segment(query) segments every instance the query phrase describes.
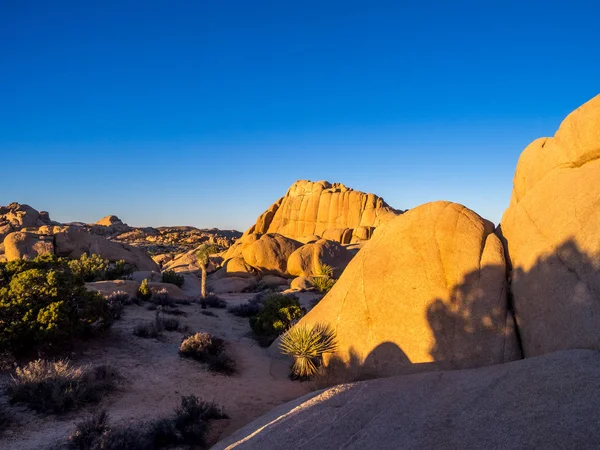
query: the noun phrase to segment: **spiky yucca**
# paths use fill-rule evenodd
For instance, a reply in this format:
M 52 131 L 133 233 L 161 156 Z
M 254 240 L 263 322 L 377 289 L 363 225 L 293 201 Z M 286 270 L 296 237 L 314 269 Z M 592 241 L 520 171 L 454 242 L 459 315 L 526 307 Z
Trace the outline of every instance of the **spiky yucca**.
M 333 352 L 337 347 L 334 330 L 327 324 L 320 323 L 314 326 L 300 325 L 294 326 L 281 336 L 280 348 L 282 353 L 294 357 L 294 363 L 292 369 L 294 375 L 301 378 L 307 378 L 313 375 L 316 371 L 322 360 L 322 354 Z

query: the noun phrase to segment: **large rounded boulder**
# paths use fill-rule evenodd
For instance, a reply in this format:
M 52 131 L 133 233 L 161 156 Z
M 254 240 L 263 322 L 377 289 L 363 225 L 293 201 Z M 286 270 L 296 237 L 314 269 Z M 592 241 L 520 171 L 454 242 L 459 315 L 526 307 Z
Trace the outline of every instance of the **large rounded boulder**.
M 322 323 L 330 324 L 336 333 L 339 350 L 325 362 L 334 360 L 363 365 L 364 369 L 382 375 L 403 372 L 410 363 L 434 363 L 439 367 L 464 368 L 500 363 L 520 357 L 514 333 L 514 322 L 508 309 L 506 270 L 503 245 L 495 234 L 493 225 L 462 205 L 448 202 L 433 202 L 413 209 L 382 226 L 350 263 L 332 290 L 299 323 L 312 325 Z
M 334 241 L 321 239 L 315 242 L 306 244 L 299 248 L 290 255 L 287 264 L 287 270 L 289 274 L 297 277 L 302 276 L 309 277 L 315 275 L 320 275 L 320 270 L 323 264 L 333 267 L 334 273 L 334 277 L 339 277 L 354 255 L 345 249 L 345 247 Z
M 242 252 L 243 258 L 247 264 L 263 272 L 279 275 L 285 275 L 287 271 L 287 261 L 291 254 L 303 244 L 293 239 L 291 239 L 279 234 L 265 234 L 250 244 L 243 248 Z
M 214 446 L 213 450 L 234 450 L 342 449 L 363 450 L 430 449 L 460 449 L 469 450 L 492 449 L 587 449 L 600 448 L 600 429 L 597 425 L 597 418 L 600 413 L 600 353 L 588 350 L 571 350 L 484 368 L 417 374 L 339 385 L 325 390 L 311 393 L 278 407 L 247 425 Z
M 511 202 L 502 219 L 501 228 L 512 269 L 511 273 L 512 283 L 511 288 L 515 311 L 525 356 L 535 356 L 561 349 L 582 348 L 600 349 L 600 209 L 600 96 L 597 96 L 570 114 L 563 122 L 553 138 L 542 138 L 531 143 L 523 152 L 517 165 Z
M 54 235 L 55 251 L 56 255 L 64 257 L 75 258 L 79 258 L 83 254 L 97 254 L 108 260 L 113 261 L 123 260 L 133 265 L 140 271 L 159 271 L 159 267 L 150 257 L 147 253 L 135 247 L 125 244 L 114 242 L 99 236 L 75 229 L 70 229 L 65 231 L 59 232 Z
M 32 259 L 39 255 L 54 253 L 54 245 L 50 236 L 41 236 L 33 233 L 23 232 L 14 232 L 7 235 L 4 239 L 4 250 L 7 261 L 11 261 L 21 259 Z

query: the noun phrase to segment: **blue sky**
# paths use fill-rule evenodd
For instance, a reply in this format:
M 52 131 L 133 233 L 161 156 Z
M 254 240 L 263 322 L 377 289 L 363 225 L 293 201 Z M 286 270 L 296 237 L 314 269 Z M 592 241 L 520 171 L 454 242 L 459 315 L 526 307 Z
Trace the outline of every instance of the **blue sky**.
M 549 1 L 324 2 L 240 1 L 57 1 L 0 0 L 0 154 L 3 163 L 0 178 L 0 204 L 18 201 L 49 212 L 56 221 L 93 221 L 112 213 L 133 225 L 185 225 L 245 229 L 297 179 L 327 180 L 383 196 L 393 207 L 405 209 L 439 198 L 459 202 L 497 223 L 509 201 L 515 164 L 522 149 L 536 137 L 553 134 L 566 114 L 599 93 L 600 4 L 594 1 L 553 2 Z

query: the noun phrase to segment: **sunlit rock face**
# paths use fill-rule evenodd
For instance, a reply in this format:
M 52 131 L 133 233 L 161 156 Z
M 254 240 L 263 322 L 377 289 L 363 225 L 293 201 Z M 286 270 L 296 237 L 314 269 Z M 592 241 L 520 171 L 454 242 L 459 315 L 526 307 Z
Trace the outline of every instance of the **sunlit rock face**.
M 514 322 L 507 305 L 507 286 L 504 250 L 501 242 L 494 232 L 494 225 L 462 205 L 441 201 L 423 205 L 393 219 L 376 231 L 373 237 L 349 264 L 331 292 L 301 320 L 301 324 L 328 323 L 334 328 L 339 345 L 337 353 L 327 361 L 340 360 L 347 364 L 360 365 L 380 375 L 401 372 L 413 363 L 434 363 L 442 367 L 473 367 L 505 362 L 520 357 L 514 331 Z
M 260 216 L 257 221 L 246 233 L 277 233 L 293 239 L 314 235 L 346 244 L 368 239 L 372 235 L 373 229 L 401 213 L 392 208 L 380 197 L 351 189 L 339 183 L 332 184 L 325 181 L 314 182 L 301 180 L 294 183 L 285 195 Z
M 500 228 L 507 249 L 508 259 L 512 267 L 512 295 L 525 356 L 534 356 L 561 349 L 578 348 L 600 349 L 600 229 L 600 96 L 596 96 L 567 116 L 553 138 L 542 138 L 531 143 L 523 152 L 517 165 L 511 202 L 502 219 Z

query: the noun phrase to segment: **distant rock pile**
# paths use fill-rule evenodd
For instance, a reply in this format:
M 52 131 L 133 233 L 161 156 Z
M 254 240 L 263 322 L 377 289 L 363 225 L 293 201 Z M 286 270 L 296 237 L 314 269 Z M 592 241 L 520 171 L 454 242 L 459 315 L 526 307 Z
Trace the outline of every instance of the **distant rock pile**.
M 241 289 L 249 289 L 256 285 L 261 277 L 272 275 L 280 278 L 305 277 L 289 284 L 301 290 L 310 285 L 308 278 L 318 274 L 321 266 L 325 264 L 333 269 L 335 277 L 339 277 L 358 249 L 371 238 L 376 228 L 402 213 L 392 208 L 376 195 L 359 192 L 338 183 L 331 184 L 325 181 L 313 182 L 301 180 L 294 183 L 285 195 L 260 216 L 252 227 L 225 252 L 218 257 L 225 267 L 210 277 L 209 287 L 216 292 L 225 292 Z
M 313 182 L 300 179 L 290 187 L 285 195 L 260 216 L 255 224 L 244 234 L 271 234 L 276 233 L 302 242 L 304 237 L 314 238 L 315 236 L 345 244 L 361 242 L 369 239 L 375 228 L 401 212 L 392 208 L 381 198 L 375 195 L 356 191 L 339 183 L 332 184 L 326 181 Z

